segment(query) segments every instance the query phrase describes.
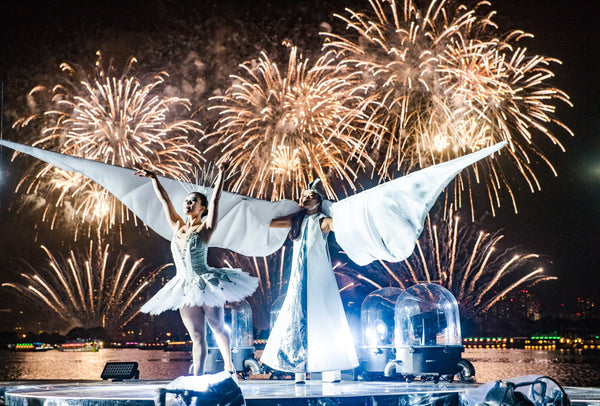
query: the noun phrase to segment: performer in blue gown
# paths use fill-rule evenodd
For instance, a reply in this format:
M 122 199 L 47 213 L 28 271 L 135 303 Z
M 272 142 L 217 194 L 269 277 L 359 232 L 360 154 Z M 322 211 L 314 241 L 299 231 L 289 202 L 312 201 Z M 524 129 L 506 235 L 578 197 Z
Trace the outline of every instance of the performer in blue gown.
M 276 370 L 295 373 L 295 383 L 304 383 L 307 372 L 323 372 L 323 381 L 335 382 L 341 380 L 341 370 L 353 369 L 359 364 L 329 255 L 327 237 L 333 226 L 332 219 L 324 214 L 321 209 L 324 197 L 317 187 L 318 178 L 303 194 L 300 200 L 301 212 L 271 220 L 271 227 L 291 229 L 289 235 L 293 242 L 292 268 L 285 299 L 269 337 L 261 359 L 263 363 Z
M 218 268 L 209 267 L 206 260 L 207 245 L 218 224 L 218 207 L 223 185 L 223 169 L 220 165 L 215 186 L 209 204 L 205 195 L 199 192 L 192 192 L 185 198 L 183 205 L 186 221 L 177 213 L 167 193 L 154 173 L 143 169 L 136 172 L 138 176 L 151 178 L 157 196 L 162 204 L 166 218 L 173 231 L 171 248 L 176 268 L 176 276 L 172 279 L 141 308 L 142 312 L 158 314 L 168 310 L 179 310 L 183 322 L 192 340 L 193 375 L 203 375 L 207 349 L 205 333 L 205 320 L 211 329 L 223 358 L 225 371 L 236 372 L 231 359 L 229 333 L 224 322 L 224 304 L 241 300 L 254 292 L 259 281 L 238 269 Z

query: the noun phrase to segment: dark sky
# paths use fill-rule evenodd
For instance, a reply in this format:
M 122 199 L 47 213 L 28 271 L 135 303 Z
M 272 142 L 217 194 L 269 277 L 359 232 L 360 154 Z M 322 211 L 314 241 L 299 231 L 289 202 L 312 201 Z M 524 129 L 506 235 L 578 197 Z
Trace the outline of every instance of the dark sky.
M 509 22 L 536 35 L 529 49 L 539 54 L 555 57 L 563 62 L 562 66 L 554 68 L 556 86 L 568 93 L 574 105 L 573 109 L 562 106 L 557 110 L 557 116 L 574 131 L 575 136 L 571 138 L 563 137 L 566 153 L 555 152 L 548 155 L 558 171 L 558 177 L 547 176 L 541 177 L 542 191 L 534 194 L 524 193 L 519 194 L 519 214 L 515 216 L 504 211 L 497 221 L 505 227 L 507 236 L 537 252 L 547 255 L 554 260 L 550 273 L 559 276 L 560 280 L 553 286 L 554 297 L 561 297 L 566 291 L 570 296 L 580 292 L 597 295 L 600 278 L 600 255 L 598 251 L 600 226 L 600 194 L 598 189 L 600 178 L 600 110 L 593 97 L 600 90 L 597 72 L 599 57 L 593 46 L 600 38 L 600 26 L 597 20 L 600 10 L 598 3 L 582 1 L 572 2 L 546 1 L 499 1 L 494 3 L 500 19 L 504 14 Z
M 107 1 L 101 2 L 8 0 L 0 5 L 0 77 L 4 84 L 4 139 L 17 139 L 10 125 L 24 108 L 26 92 L 41 82 L 51 82 L 61 61 L 93 63 L 97 49 L 121 62 L 135 54 L 144 68 L 175 71 L 186 53 L 195 45 L 209 70 L 217 72 L 206 78 L 210 85 L 219 86 L 239 63 L 256 56 L 261 49 L 273 50 L 287 37 L 298 45 L 316 52 L 321 41 L 317 35 L 321 21 L 333 23 L 332 12 L 342 13 L 347 4 L 341 0 L 315 1 L 302 0 L 264 1 Z M 556 132 L 566 148 L 565 154 L 553 146 L 543 149 L 560 174 L 555 178 L 541 166 L 537 172 L 543 191 L 532 194 L 525 190 L 517 192 L 519 212 L 516 216 L 508 203 L 503 204 L 496 218 L 486 220 L 490 227 L 502 228 L 509 243 L 540 254 L 552 260 L 547 273 L 560 277 L 560 282 L 548 284 L 539 292 L 551 304 L 572 299 L 579 293 L 598 296 L 600 277 L 600 138 L 598 133 L 600 112 L 596 98 L 600 91 L 598 76 L 598 57 L 600 3 L 592 1 L 518 0 L 496 0 L 491 7 L 499 12 L 495 20 L 504 31 L 520 28 L 535 35 L 527 44 L 532 53 L 555 57 L 564 63 L 551 68 L 557 74 L 552 83 L 570 95 L 574 109 L 560 104 L 556 116 L 573 130 L 575 136 L 570 138 L 563 132 Z M 11 257 L 36 252 L 39 244 L 31 241 L 28 236 L 35 223 L 9 210 L 13 184 L 7 151 L 3 151 L 0 191 L 0 228 L 3 244 L 0 274 L 2 281 L 6 277 Z M 351 0 L 352 9 L 368 8 L 367 1 Z M 232 49 L 217 53 L 215 42 Z M 52 238 L 48 233 L 39 238 Z

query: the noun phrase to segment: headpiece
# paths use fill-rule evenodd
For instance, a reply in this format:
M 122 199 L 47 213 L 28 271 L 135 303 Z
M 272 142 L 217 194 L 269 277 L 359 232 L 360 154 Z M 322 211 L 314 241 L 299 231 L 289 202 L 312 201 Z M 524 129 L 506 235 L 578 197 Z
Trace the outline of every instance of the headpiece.
M 320 178 L 316 178 L 316 179 L 309 183 L 307 187 L 306 191 L 311 191 L 317 193 L 320 197 L 322 202 L 324 202 L 327 198 L 326 196 L 321 189 L 316 186 L 320 183 L 321 183 L 321 179 Z

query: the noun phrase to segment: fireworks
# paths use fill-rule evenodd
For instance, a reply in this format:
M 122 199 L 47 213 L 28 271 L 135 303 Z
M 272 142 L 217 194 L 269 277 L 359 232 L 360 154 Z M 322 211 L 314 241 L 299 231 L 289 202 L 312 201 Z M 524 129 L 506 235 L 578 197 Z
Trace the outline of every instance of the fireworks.
M 441 162 L 505 140 L 511 145 L 506 154 L 512 162 L 504 167 L 515 167 L 532 192 L 540 187 L 532 166 L 542 160 L 555 173 L 554 168 L 534 142 L 544 138 L 564 149 L 549 127 L 555 125 L 571 134 L 569 129 L 553 117 L 555 100 L 570 104 L 567 94 L 545 83 L 554 76 L 548 66 L 558 60 L 531 54 L 518 45 L 520 40 L 531 35 L 518 30 L 499 36 L 492 18 L 494 11 L 484 15 L 482 8 L 490 3 L 480 2 L 472 9 L 459 5 L 455 8 L 447 0 L 432 0 L 427 8 L 421 11 L 412 0 L 405 0 L 401 7 L 395 1 L 369 0 L 374 17 L 346 9 L 349 17 L 337 16 L 347 24 L 348 31 L 345 35 L 327 34 L 325 49 L 338 51 L 343 59 L 342 64 L 360 73 L 371 89 L 371 97 L 364 99 L 359 108 L 369 116 L 368 122 L 381 127 L 365 132 L 361 139 L 369 150 L 378 149 L 379 178 L 383 179 L 399 171 L 406 173 L 416 166 L 422 167 Z M 468 174 L 460 175 L 455 187 L 453 204 L 460 204 L 467 188 L 472 213 L 474 209 L 470 187 L 472 183 L 486 180 L 487 193 L 492 210 L 500 204 L 500 191 L 506 188 L 516 212 L 517 208 L 513 191 L 497 159 L 477 165 L 489 166 L 483 174 L 476 165 L 474 180 Z
M 363 85 L 357 84 L 357 78 L 336 67 L 336 63 L 330 54 L 323 55 L 312 67 L 292 46 L 285 76 L 263 51 L 258 61 L 242 63 L 243 74 L 233 77 L 235 83 L 227 90 L 226 95 L 213 98 L 218 104 L 212 108 L 219 109 L 220 116 L 215 133 L 208 135 L 218 140 L 212 145 L 225 158 L 231 158 L 231 167 L 239 171 L 239 176 L 232 186 L 233 191 L 274 200 L 286 197 L 296 199 L 307 184 L 316 177 L 321 177 L 326 192 L 330 198 L 337 196 L 330 179 L 337 179 L 345 186 L 355 190 L 354 182 L 357 172 L 350 164 L 351 160 L 355 168 L 360 168 L 370 160 L 364 153 L 361 142 L 350 133 L 365 124 L 363 114 L 356 108 L 364 93 Z
M 201 155 L 188 139 L 189 135 L 201 132 L 199 123 L 188 119 L 179 120 L 174 117 L 180 107 L 188 111 L 191 105 L 187 99 L 160 96 L 159 87 L 164 84 L 167 74 L 162 72 L 146 83 L 132 74 L 132 66 L 136 61 L 132 57 L 123 73 L 118 78 L 111 64 L 105 71 L 100 53 L 93 74 L 89 75 L 82 69 L 63 63 L 60 68 L 69 75 L 63 83 L 54 86 L 49 92 L 45 87 L 38 86 L 30 92 L 30 101 L 40 98 L 45 111 L 17 121 L 13 127 L 40 125 L 36 130 L 40 134 L 32 144 L 66 154 L 131 168 L 144 167 L 174 178 L 187 176 L 202 159 Z M 126 210 L 107 193 L 87 179 L 44 165 L 39 171 L 37 166 L 23 178 L 17 189 L 28 183 L 26 191 L 40 193 L 53 203 L 53 207 L 63 207 L 69 200 L 74 212 L 80 219 L 113 225 L 120 216 L 121 222 L 127 218 Z M 56 214 L 45 213 L 45 218 L 51 217 L 55 220 Z
M 67 259 L 57 259 L 46 247 L 41 246 L 49 260 L 48 267 L 42 269 L 38 272 L 32 268 L 33 273 L 22 273 L 25 283 L 4 282 L 1 286 L 15 289 L 24 296 L 42 304 L 71 327 L 77 326 L 87 328 L 102 327 L 112 331 L 122 327 L 139 313 L 139 297 L 148 287 L 150 283 L 168 264 L 150 272 L 144 271 L 141 265 L 143 259 L 134 260 L 128 255 L 121 255 L 115 259 L 111 259 L 108 244 L 103 248 L 94 246 L 90 240 L 89 252 L 80 256 L 72 251 Z
M 416 283 L 437 283 L 451 291 L 459 303 L 461 312 L 466 318 L 471 318 L 478 314 L 487 312 L 493 305 L 516 289 L 534 285 L 540 282 L 557 279 L 543 274 L 543 269 L 537 266 L 540 258 L 537 254 L 516 254 L 517 249 L 501 250 L 500 245 L 503 235 L 499 232 L 489 233 L 476 230 L 473 224 L 461 225 L 458 216 L 441 222 L 435 226 L 429 217 L 425 229 L 413 254 L 401 263 L 391 264 L 380 261 L 368 267 L 366 272 L 345 268 L 345 272 L 366 284 L 375 288 L 395 285 L 404 289 Z

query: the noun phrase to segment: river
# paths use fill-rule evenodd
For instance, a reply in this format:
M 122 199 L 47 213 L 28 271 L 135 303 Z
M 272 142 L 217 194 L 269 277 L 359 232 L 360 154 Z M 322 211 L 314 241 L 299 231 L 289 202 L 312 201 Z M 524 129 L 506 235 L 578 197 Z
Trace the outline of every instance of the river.
M 119 349 L 102 349 L 97 352 L 62 352 L 55 350 L 43 352 L 12 352 L 0 349 L 0 381 L 29 380 L 33 379 L 50 380 L 60 379 L 73 380 L 98 380 L 106 362 L 115 361 L 135 361 L 139 362 L 140 379 L 170 380 L 187 373 L 191 358 L 188 352 L 165 352 L 161 350 Z M 462 356 L 473 363 L 476 373 L 476 381 L 482 383 L 495 380 L 531 374 L 547 375 L 555 379 L 564 386 L 600 387 L 600 351 L 545 351 L 514 349 L 466 349 Z

